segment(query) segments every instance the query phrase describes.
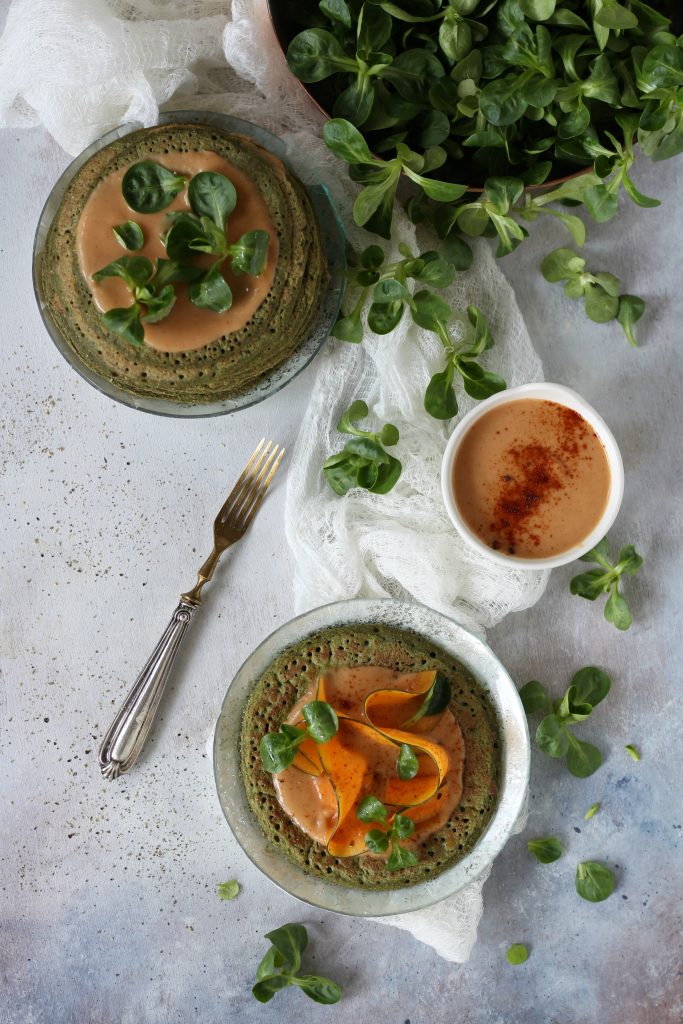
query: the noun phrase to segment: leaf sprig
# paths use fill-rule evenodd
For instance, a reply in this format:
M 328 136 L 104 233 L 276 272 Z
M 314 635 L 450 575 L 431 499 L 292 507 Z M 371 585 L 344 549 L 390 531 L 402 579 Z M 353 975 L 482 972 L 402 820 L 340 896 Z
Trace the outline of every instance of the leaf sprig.
M 640 297 L 627 294 L 619 295 L 620 280 L 612 274 L 604 271 L 590 272 L 586 270 L 586 260 L 573 250 L 566 248 L 558 248 L 542 259 L 541 270 L 546 280 L 552 283 L 564 281 L 564 294 L 573 299 L 583 298 L 585 314 L 594 322 L 603 323 L 616 319 L 621 326 L 631 346 L 636 347 L 637 343 L 633 328 L 644 312 L 645 303 Z
M 399 460 L 385 451 L 385 447 L 392 447 L 399 442 L 399 430 L 392 424 L 387 423 L 377 432 L 363 430 L 355 425 L 369 415 L 369 409 L 365 402 L 357 400 L 344 412 L 337 425 L 338 432 L 353 435 L 341 451 L 330 456 L 323 465 L 323 471 L 329 485 L 341 497 L 354 487 L 361 487 L 378 494 L 384 494 L 391 490 L 400 477 L 402 466 Z
M 303 705 L 302 716 L 306 724 L 304 728 L 284 723 L 277 732 L 268 733 L 261 738 L 259 749 L 264 770 L 270 773 L 277 773 L 285 770 L 295 759 L 302 743 L 310 738 L 317 744 L 325 743 L 338 732 L 338 720 L 336 712 L 327 702 L 315 700 Z
M 609 547 L 607 538 L 603 538 L 594 548 L 581 557 L 581 561 L 597 563 L 600 567 L 573 577 L 570 582 L 571 593 L 593 601 L 604 594 L 609 595 L 604 608 L 604 618 L 621 630 L 626 630 L 632 625 L 632 616 L 626 600 L 618 588 L 624 575 L 635 575 L 643 565 L 643 559 L 636 551 L 633 545 L 627 545 L 620 550 L 616 564 L 612 565 L 609 560 Z
M 553 703 L 544 686 L 539 681 L 529 681 L 519 692 L 527 716 L 539 712 L 546 712 L 537 729 L 535 737 L 539 749 L 549 756 L 555 758 L 567 757 L 567 767 L 572 774 L 581 778 L 588 777 L 598 769 L 604 760 L 598 748 L 575 737 L 570 728 L 588 719 L 594 708 L 607 696 L 611 687 L 610 677 L 603 670 L 593 666 L 587 666 L 576 673 L 562 698 Z
M 229 260 L 232 273 L 259 276 L 265 268 L 270 237 L 267 231 L 256 230 L 245 233 L 233 244 L 227 238 L 227 218 L 236 205 L 236 191 L 231 181 L 219 172 L 207 171 L 193 175 L 187 187 L 188 199 L 192 212 L 176 211 L 168 214 L 172 224 L 162 239 L 170 259 L 158 259 L 155 264 L 144 256 L 124 256 L 102 268 L 91 276 L 95 283 L 113 275 L 122 278 L 128 286 L 133 300 L 131 306 L 112 309 L 103 315 L 104 324 L 131 344 L 140 345 L 144 342 L 144 324 L 157 322 L 170 314 L 176 301 L 174 283 L 186 282 L 190 300 L 198 307 L 221 313 L 230 308 L 233 301 L 232 292 L 222 272 L 223 265 Z M 186 185 L 187 177 L 174 174 L 153 161 L 142 161 L 130 167 L 122 179 L 122 192 L 130 208 L 139 213 L 154 213 L 165 209 Z M 144 243 L 143 231 L 135 221 L 128 221 L 113 228 L 116 239 L 128 250 L 137 251 Z M 208 269 L 191 263 L 201 253 L 217 257 Z
M 308 932 L 302 924 L 290 923 L 265 934 L 265 938 L 271 942 L 271 946 L 258 966 L 252 992 L 253 996 L 261 1003 L 269 1002 L 277 992 L 292 985 L 298 987 L 311 999 L 322 1004 L 329 1005 L 338 1002 L 342 993 L 340 986 L 329 979 L 320 976 L 308 974 L 299 974 L 302 960 L 302 955 L 308 944 Z
M 391 852 L 387 861 L 387 867 L 390 872 L 418 864 L 418 857 L 414 852 L 400 845 L 402 841 L 409 838 L 415 830 L 415 825 L 411 818 L 401 813 L 395 813 L 389 821 L 389 810 L 375 795 L 367 795 L 359 804 L 356 810 L 357 817 L 364 822 L 381 824 L 386 827 L 382 829 L 375 828 L 368 831 L 365 836 L 365 842 L 368 850 L 373 853 L 382 854 L 390 848 Z

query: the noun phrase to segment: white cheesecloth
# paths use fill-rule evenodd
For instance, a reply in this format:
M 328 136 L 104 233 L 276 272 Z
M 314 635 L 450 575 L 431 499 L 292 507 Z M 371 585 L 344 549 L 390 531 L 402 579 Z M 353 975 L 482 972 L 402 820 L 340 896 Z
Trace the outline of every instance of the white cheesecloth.
M 480 635 L 509 612 L 530 606 L 542 595 L 548 574 L 520 571 L 483 560 L 454 533 L 440 496 L 440 463 L 450 428 L 425 413 L 422 400 L 428 379 L 441 365 L 441 342 L 405 316 L 390 336 L 368 334 L 361 346 L 331 340 L 317 358 L 317 378 L 289 468 L 286 507 L 287 538 L 293 554 L 295 600 L 298 611 L 351 596 L 390 596 L 417 600 L 454 617 Z M 263 0 L 233 0 L 230 16 L 228 3 L 207 0 L 13 0 L 0 46 L 0 118 L 6 125 L 43 126 L 73 155 L 104 133 L 127 120 L 154 125 L 160 107 L 217 110 L 260 123 L 284 140 L 296 171 L 305 180 L 327 183 L 353 246 L 359 249 L 379 240 L 354 226 L 350 208 L 358 188 L 321 141 L 321 118 L 287 68 L 269 22 Z M 476 242 L 474 266 L 443 293 L 455 308 L 478 305 L 488 319 L 496 343 L 482 361 L 512 386 L 542 378 L 542 370 L 512 292 L 486 242 Z M 345 443 L 334 427 L 342 411 L 357 398 L 366 400 L 374 423 L 396 423 L 402 437 L 393 452 L 403 461 L 403 474 L 390 494 L 379 496 L 357 489 L 340 500 L 325 482 L 320 468 L 325 458 Z M 380 920 L 407 930 L 449 960 L 463 963 L 472 951 L 482 907 L 483 877 L 431 909 Z M 401 241 L 420 251 L 435 247 L 435 238 L 413 226 L 397 207 L 391 253 Z M 460 389 L 457 398 L 463 413 L 474 404 Z

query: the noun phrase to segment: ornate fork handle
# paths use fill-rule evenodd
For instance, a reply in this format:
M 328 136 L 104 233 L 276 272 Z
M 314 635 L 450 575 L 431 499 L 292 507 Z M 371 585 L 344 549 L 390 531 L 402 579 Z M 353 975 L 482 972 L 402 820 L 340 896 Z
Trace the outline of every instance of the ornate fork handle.
M 180 644 L 198 606 L 181 598 L 165 631 L 151 656 L 138 677 L 104 738 L 99 751 L 99 764 L 103 776 L 108 779 L 114 779 L 129 769 L 137 759 L 150 730 Z

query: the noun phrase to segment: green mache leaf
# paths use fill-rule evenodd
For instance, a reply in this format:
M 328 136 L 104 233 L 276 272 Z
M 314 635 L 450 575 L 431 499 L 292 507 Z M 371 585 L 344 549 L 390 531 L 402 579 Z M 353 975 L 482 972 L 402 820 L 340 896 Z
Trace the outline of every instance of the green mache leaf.
M 229 252 L 231 259 L 231 273 L 238 275 L 243 273 L 252 276 L 259 276 L 263 271 L 267 260 L 270 237 L 269 232 L 262 230 L 253 230 L 242 235 L 235 244 L 230 246 Z
M 558 718 L 565 724 L 570 724 L 582 721 L 589 717 L 592 711 L 592 705 L 586 702 L 582 703 L 578 701 L 575 687 L 570 686 L 565 693 L 558 706 L 556 712 Z
M 337 424 L 337 430 L 342 433 L 357 433 L 357 429 L 352 425 L 369 416 L 369 410 L 367 404 L 361 400 L 355 400 L 343 414 Z
M 381 166 L 373 157 L 365 140 L 359 131 L 345 119 L 335 119 L 328 120 L 323 129 L 323 138 L 328 148 L 339 158 L 350 164 L 364 164 L 372 166 Z
M 168 284 L 159 290 L 156 294 L 150 293 L 145 299 L 138 293 L 138 299 L 144 303 L 146 307 L 146 312 L 140 319 L 146 323 L 153 323 L 158 322 L 167 317 L 170 313 L 175 305 L 176 299 L 175 291 L 172 285 Z
M 308 943 L 308 934 L 306 929 L 303 925 L 296 923 L 290 923 L 282 926 L 268 933 L 264 937 L 271 942 L 283 959 L 283 963 L 288 973 L 294 974 L 298 972 L 301 962 L 301 956 Z
M 217 261 L 204 275 L 199 281 L 191 283 L 188 288 L 188 294 L 192 303 L 198 307 L 219 313 L 224 312 L 232 306 L 232 292 L 221 272 L 220 265 Z
M 199 280 L 204 274 L 204 269 L 198 266 L 168 259 L 158 258 L 156 262 L 156 270 L 149 284 L 158 290 L 164 288 L 168 283 L 181 282 L 188 283 Z
M 122 180 L 122 194 L 128 206 L 138 213 L 154 213 L 165 209 L 185 186 L 186 182 L 185 176 L 176 174 L 161 165 L 146 159 L 133 165 L 126 172 Z
M 354 70 L 357 62 L 347 57 L 341 45 L 332 33 L 322 28 L 312 28 L 299 33 L 288 46 L 286 57 L 289 68 L 301 81 L 308 83 L 318 82 L 341 70 Z
M 370 822 L 386 823 L 388 815 L 387 809 L 376 796 L 370 794 L 362 799 L 356 809 L 356 815 L 361 821 Z
M 546 255 L 541 264 L 542 273 L 545 279 L 552 283 L 570 279 L 583 272 L 585 265 L 585 260 L 572 250 L 565 248 L 559 248 Z
M 453 202 L 462 197 L 467 190 L 467 186 L 430 178 L 424 176 L 417 173 L 404 164 L 403 169 L 404 173 L 412 180 L 421 187 L 425 194 L 431 199 L 437 202 L 444 203 Z
M 345 0 L 320 0 L 319 9 L 331 20 L 347 28 L 351 28 L 352 22 L 352 18 L 350 10 Z
M 458 410 L 457 400 L 453 386 L 454 365 L 449 361 L 447 368 L 433 375 L 427 387 L 424 398 L 424 408 L 432 417 L 442 420 L 450 419 L 457 414 Z
M 629 629 L 632 623 L 632 616 L 627 602 L 618 589 L 618 582 L 614 581 L 607 601 L 604 608 L 604 616 L 607 621 L 612 623 L 617 628 L 623 631 Z
M 447 325 L 452 316 L 451 307 L 435 293 L 425 290 L 421 290 L 414 294 L 411 310 L 412 317 L 417 324 L 427 330 L 437 331 L 440 325 Z
M 409 292 L 405 285 L 393 278 L 387 278 L 380 281 L 375 287 L 373 293 L 373 301 L 380 303 L 386 303 L 395 301 L 408 302 L 412 300 Z
M 422 254 L 420 258 L 422 265 L 418 272 L 413 275 L 416 280 L 423 284 L 438 288 L 446 288 L 452 283 L 455 276 L 455 266 L 438 252 L 431 250 Z
M 142 345 L 144 340 L 144 329 L 140 319 L 140 312 L 138 304 L 134 303 L 131 307 L 114 308 L 103 314 L 103 320 L 106 327 L 114 333 L 120 335 L 125 341 L 137 346 Z
M 395 843 L 393 843 L 392 850 L 387 865 L 388 870 L 392 872 L 407 867 L 411 867 L 418 863 L 418 857 L 414 852 L 406 849 Z
M 618 203 L 618 196 L 616 192 L 610 192 L 604 184 L 596 184 L 587 189 L 584 195 L 584 205 L 589 214 L 596 222 L 601 223 L 608 221 L 613 218 L 617 211 Z
M 633 545 L 627 545 L 619 551 L 618 560 L 615 570 L 620 575 L 624 574 L 635 575 L 639 571 L 643 564 L 643 559 L 636 551 Z
M 507 388 L 506 382 L 499 376 L 483 369 L 479 364 L 470 360 L 459 358 L 456 363 L 457 368 L 463 380 L 466 393 L 477 400 L 482 400 Z
M 129 220 L 112 228 L 114 234 L 117 240 L 126 250 L 135 251 L 139 250 L 144 244 L 144 235 L 141 226 L 133 221 Z
M 378 271 L 381 267 L 384 261 L 384 252 L 381 246 L 373 244 L 364 249 L 360 256 L 360 262 L 363 267 L 370 271 Z
M 375 87 L 372 79 L 366 75 L 359 76 L 335 98 L 333 109 L 334 116 L 348 120 L 352 125 L 361 126 L 369 119 L 375 100 Z
M 284 974 L 278 974 L 266 977 L 261 980 L 256 982 L 252 988 L 252 994 L 260 1003 L 267 1003 L 272 999 L 276 992 L 287 987 L 292 983 L 289 977 Z
M 608 322 L 616 317 L 619 309 L 619 301 L 617 297 L 609 294 L 602 286 L 594 284 L 587 284 L 584 289 L 584 308 L 587 316 L 595 322 L 600 323 Z
M 382 428 L 380 432 L 380 440 L 383 445 L 388 446 L 392 446 L 398 443 L 400 435 L 398 429 L 395 425 L 387 423 Z
M 624 294 L 619 297 L 619 307 L 617 315 L 617 321 L 622 327 L 629 343 L 632 347 L 637 347 L 637 341 L 633 329 L 634 325 L 640 318 L 644 312 L 645 304 L 642 298 L 634 295 Z
M 340 340 L 356 344 L 360 344 L 363 339 L 363 328 L 360 313 L 360 309 L 347 316 L 338 316 L 331 333 L 334 337 Z
M 602 0 L 603 5 L 597 12 L 595 16 L 595 20 L 597 24 L 612 30 L 623 30 L 637 28 L 638 24 L 638 18 L 633 12 L 622 6 L 615 0 Z
M 526 946 L 522 944 L 513 944 L 508 949 L 506 955 L 507 961 L 512 965 L 520 965 L 528 960 L 528 951 Z
M 188 188 L 188 199 L 193 212 L 198 216 L 208 216 L 220 231 L 224 231 L 226 219 L 234 210 L 237 200 L 237 196 L 235 188 L 231 181 L 224 175 L 213 171 L 204 171 L 192 176 Z
M 575 673 L 571 681 L 571 687 L 574 691 L 574 700 L 579 704 L 590 704 L 593 709 L 607 696 L 611 687 L 611 679 L 605 671 L 595 666 L 586 666 Z
M 389 455 L 385 452 L 380 444 L 373 437 L 361 436 L 357 436 L 348 441 L 345 446 L 344 450 L 349 453 L 371 462 L 384 463 L 388 463 Z
M 455 267 L 456 272 L 464 272 L 471 268 L 473 257 L 473 253 L 471 247 L 462 239 L 455 235 L 449 235 L 443 242 L 441 248 L 442 256 Z
M 580 574 L 572 578 L 570 582 L 570 590 L 571 594 L 580 596 L 586 599 L 593 601 L 606 592 L 611 583 L 611 573 L 607 573 L 600 569 L 596 569 L 585 573 Z
M 338 453 L 329 458 L 323 465 L 323 471 L 329 485 L 339 496 L 343 496 L 354 487 L 361 486 L 359 476 L 365 464 L 362 460 L 348 456 L 344 453 Z
M 556 758 L 566 756 L 569 745 L 568 733 L 564 725 L 554 713 L 543 718 L 536 731 L 536 742 L 539 748 L 549 756 Z
M 413 779 L 419 770 L 419 763 L 418 759 L 410 745 L 405 743 L 401 744 L 397 761 L 397 773 L 399 778 L 403 780 Z
M 631 744 L 626 744 L 625 749 L 629 754 L 633 760 L 637 762 L 641 759 L 638 751 L 635 746 Z
M 211 251 L 212 243 L 203 229 L 200 221 L 190 214 L 182 213 L 172 219 L 171 226 L 164 239 L 167 253 L 171 260 L 180 262 L 197 257 L 198 246 L 203 246 L 206 251 Z
M 614 890 L 615 884 L 615 879 L 612 871 L 599 862 L 591 861 L 586 861 L 578 864 L 575 879 L 575 884 L 578 894 L 584 899 L 591 902 L 600 902 L 608 898 Z
M 311 999 L 323 1005 L 329 1005 L 337 1003 L 341 999 L 342 991 L 339 985 L 329 979 L 314 975 L 301 975 L 292 979 L 292 983 L 298 987 Z
M 302 715 L 308 727 L 308 735 L 318 744 L 326 743 L 338 732 L 338 718 L 336 712 L 327 702 L 316 700 L 303 705 Z
M 368 488 L 374 493 L 381 494 L 387 493 L 393 488 L 400 477 L 402 470 L 402 465 L 400 461 L 391 455 L 387 456 L 388 461 L 379 465 L 376 479 L 372 486 Z
M 259 749 L 262 765 L 265 771 L 274 774 L 285 770 L 295 759 L 297 752 L 297 742 L 281 732 L 270 732 L 260 739 Z M 302 732 L 301 740 L 306 735 Z
M 555 837 L 547 837 L 528 841 L 527 845 L 528 849 L 536 858 L 540 863 L 545 864 L 551 863 L 559 859 L 562 855 L 562 848 L 560 843 Z
M 147 257 L 139 256 L 123 256 L 92 274 L 92 280 L 98 282 L 108 277 L 118 277 L 124 280 L 131 290 L 142 286 L 148 282 L 154 273 L 154 268 L 152 263 Z
M 414 833 L 415 829 L 415 824 L 411 818 L 398 812 L 394 817 L 392 825 L 392 832 L 395 837 L 400 840 L 406 839 Z
M 568 743 L 567 758 L 567 766 L 570 772 L 576 777 L 583 778 L 590 776 L 599 768 L 603 761 L 602 753 L 592 744 L 577 739 L 567 730 Z
M 516 74 L 495 79 L 487 84 L 481 91 L 479 97 L 479 104 L 481 112 L 490 123 L 498 127 L 510 125 L 518 121 L 523 115 L 526 110 L 528 103 L 519 87 L 520 76 Z
M 231 901 L 240 893 L 240 884 L 235 880 L 231 880 L 217 885 L 217 892 L 220 899 L 224 901 Z
M 404 302 L 397 300 L 390 302 L 373 302 L 368 311 L 367 323 L 369 328 L 374 332 L 381 335 L 388 334 L 392 332 L 400 321 L 403 315 L 404 309 Z
M 542 711 L 547 712 L 552 712 L 552 703 L 543 685 L 537 681 L 530 681 L 523 686 L 519 692 L 520 697 L 526 714 L 529 715 Z
M 584 815 L 584 820 L 588 821 L 599 811 L 600 807 L 600 803 L 593 803 L 587 810 Z
M 377 829 L 371 829 L 365 836 L 365 845 L 370 852 L 380 854 L 387 851 L 389 844 L 389 837 L 387 833 Z
M 607 538 L 605 537 L 589 551 L 582 555 L 579 560 L 587 562 L 598 562 L 601 560 L 607 560 L 609 556 L 609 546 Z
M 278 968 L 282 967 L 284 963 L 284 958 L 275 947 L 271 945 L 263 958 L 257 968 L 255 979 L 257 982 L 274 974 Z

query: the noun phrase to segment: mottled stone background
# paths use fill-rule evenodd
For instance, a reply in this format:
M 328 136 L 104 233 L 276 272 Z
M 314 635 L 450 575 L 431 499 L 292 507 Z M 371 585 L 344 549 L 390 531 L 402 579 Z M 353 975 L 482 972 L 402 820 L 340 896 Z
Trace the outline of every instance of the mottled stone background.
M 625 207 L 616 222 L 594 229 L 587 250 L 590 266 L 615 272 L 649 304 L 639 330 L 643 347 L 632 352 L 616 326 L 596 326 L 538 274 L 540 255 L 568 239 L 551 225 L 541 225 L 532 241 L 503 261 L 549 378 L 575 387 L 604 414 L 622 447 L 628 476 L 623 511 L 612 533 L 615 545 L 633 541 L 646 559 L 645 570 L 627 585 L 636 625 L 624 636 L 602 619 L 600 609 L 567 593 L 574 567 L 556 571 L 540 604 L 508 619 L 490 634 L 490 642 L 519 684 L 538 677 L 560 694 L 578 666 L 596 662 L 612 673 L 614 690 L 581 731 L 607 754 L 604 766 L 590 780 L 576 780 L 559 764 L 534 751 L 529 826 L 503 851 L 484 890 L 485 913 L 470 963 L 451 966 L 402 931 L 313 911 L 280 892 L 252 868 L 231 837 L 215 797 L 208 744 L 224 692 L 237 667 L 264 635 L 291 616 L 290 565 L 282 530 L 283 487 L 275 489 L 248 539 L 226 560 L 173 681 L 152 740 L 138 769 L 115 785 L 102 782 L 95 759 L 100 736 L 208 549 L 212 517 L 256 439 L 266 433 L 291 446 L 303 415 L 313 376 L 310 369 L 278 396 L 240 415 L 201 423 L 156 419 L 116 405 L 87 386 L 58 355 L 40 321 L 31 286 L 31 241 L 42 203 L 68 159 L 44 132 L 4 131 L 0 151 L 0 259 L 2 374 L 2 686 L 0 690 L 0 1023 L 5 1024 L 125 1024 L 323 1021 L 344 1024 L 679 1024 L 683 1017 L 681 962 L 681 578 L 681 268 L 683 162 L 639 166 L 635 178 L 646 192 L 664 198 L 658 211 Z M 263 1008 L 249 995 L 255 967 L 266 948 L 262 933 L 289 920 L 304 921 L 312 934 L 308 966 L 341 982 L 345 998 L 334 1008 L 319 1007 L 291 989 Z M 614 895 L 600 906 L 582 902 L 573 890 L 575 863 L 588 857 L 612 864 L 619 881 Z M 553 833 L 561 838 L 567 853 L 554 865 L 539 866 L 525 850 L 528 837 Z M 234 904 L 219 903 L 215 883 L 235 877 L 244 889 Z M 504 952 L 511 942 L 526 942 L 531 958 L 520 968 L 507 965 Z M 638 765 L 623 751 L 630 741 L 643 751 Z M 586 823 L 583 812 L 598 800 L 601 811 Z

